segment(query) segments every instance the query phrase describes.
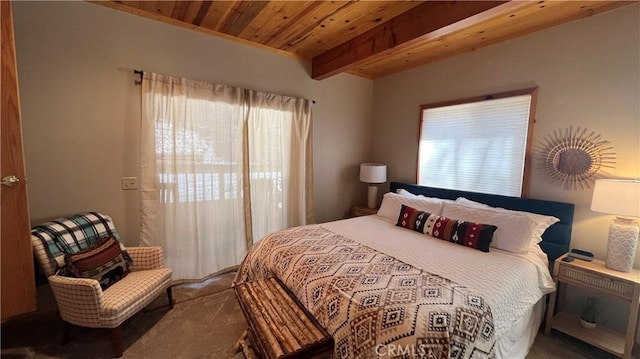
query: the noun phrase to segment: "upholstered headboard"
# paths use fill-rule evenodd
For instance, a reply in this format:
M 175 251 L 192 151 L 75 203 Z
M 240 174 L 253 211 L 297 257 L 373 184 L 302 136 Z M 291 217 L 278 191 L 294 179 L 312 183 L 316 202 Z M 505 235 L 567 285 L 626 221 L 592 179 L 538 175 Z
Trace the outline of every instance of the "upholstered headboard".
M 390 182 L 390 190 L 395 193 L 397 189 L 405 189 L 414 194 L 453 200 L 459 197 L 464 197 L 468 199 L 496 207 L 500 207 L 513 210 L 524 211 L 554 216 L 560 220 L 545 231 L 542 237 L 543 240 L 540 245 L 543 251 L 547 254 L 551 265 L 556 258 L 569 251 L 574 213 L 574 204 L 542 200 L 479 193 L 445 189 L 435 188 L 397 182 Z

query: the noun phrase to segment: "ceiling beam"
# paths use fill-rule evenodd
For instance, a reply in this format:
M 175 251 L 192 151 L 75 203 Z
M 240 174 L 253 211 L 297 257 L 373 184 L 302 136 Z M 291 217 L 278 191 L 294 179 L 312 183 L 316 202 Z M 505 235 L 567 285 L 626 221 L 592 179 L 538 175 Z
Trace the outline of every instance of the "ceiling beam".
M 369 62 L 403 50 L 419 42 L 427 41 L 442 36 L 446 35 L 496 16 L 505 14 L 529 3 L 525 1 L 428 1 L 356 37 L 313 58 L 312 63 L 312 78 L 320 80 L 345 71 L 354 70 L 361 64 Z

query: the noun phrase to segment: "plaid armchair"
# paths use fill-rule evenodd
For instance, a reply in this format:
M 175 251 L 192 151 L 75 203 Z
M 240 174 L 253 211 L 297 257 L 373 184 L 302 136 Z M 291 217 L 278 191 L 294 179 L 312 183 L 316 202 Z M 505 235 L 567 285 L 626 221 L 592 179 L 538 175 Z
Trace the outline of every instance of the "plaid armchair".
M 115 357 L 121 357 L 123 350 L 123 345 L 121 324 L 127 319 L 146 306 L 165 290 L 172 308 L 171 280 L 172 270 L 163 267 L 163 252 L 161 247 L 127 247 L 126 251 L 133 262 L 129 267 L 130 273 L 104 290 L 99 281 L 92 278 L 79 278 L 62 275 L 65 270 L 65 254 L 77 253 L 90 247 L 101 239 L 111 237 L 119 239 L 111 218 L 100 213 L 90 212 L 59 219 L 33 227 L 31 231 L 31 239 L 35 256 L 47 278 L 57 302 L 60 314 L 65 323 L 64 342 L 68 342 L 70 325 L 95 328 L 110 328 L 112 344 Z

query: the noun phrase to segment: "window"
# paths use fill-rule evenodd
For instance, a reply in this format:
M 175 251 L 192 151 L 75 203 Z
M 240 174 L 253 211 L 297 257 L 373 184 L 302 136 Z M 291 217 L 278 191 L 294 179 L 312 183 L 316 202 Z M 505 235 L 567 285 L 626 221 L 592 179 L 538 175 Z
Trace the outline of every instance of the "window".
M 417 183 L 425 186 L 513 196 L 527 196 L 527 179 L 529 171 L 528 155 L 530 151 L 537 93 L 537 87 L 522 90 L 421 106 L 420 130 Z
M 180 203 L 234 200 L 238 207 L 242 205 L 241 194 L 237 193 L 243 188 L 238 184 L 238 177 L 242 175 L 241 155 L 242 151 L 242 115 L 244 111 L 240 103 L 229 101 L 223 96 L 219 100 L 189 93 L 181 97 L 168 92 L 155 94 L 150 98 L 168 108 L 166 113 L 160 111 L 154 114 L 153 122 L 149 124 L 154 128 L 154 157 L 160 203 Z M 225 90 L 218 90 L 226 95 Z

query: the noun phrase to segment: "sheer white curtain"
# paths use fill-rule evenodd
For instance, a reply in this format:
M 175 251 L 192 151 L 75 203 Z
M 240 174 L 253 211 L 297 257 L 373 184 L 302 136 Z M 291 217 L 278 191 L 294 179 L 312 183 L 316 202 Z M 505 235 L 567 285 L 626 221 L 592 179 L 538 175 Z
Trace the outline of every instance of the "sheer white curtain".
M 312 173 L 310 104 L 308 100 L 302 100 L 285 96 L 252 91 L 247 91 L 248 115 L 248 131 L 251 203 L 253 242 L 257 241 L 270 232 L 281 229 L 312 222 L 313 218 L 312 188 L 311 183 Z
M 309 101 L 163 75 L 144 72 L 142 86 L 141 161 L 140 185 L 142 218 L 141 239 L 142 245 L 161 245 L 165 250 L 166 265 L 174 269 L 174 280 L 202 279 L 225 268 L 239 264 L 252 243 L 271 231 L 308 223 L 313 220 L 311 169 L 311 121 Z

